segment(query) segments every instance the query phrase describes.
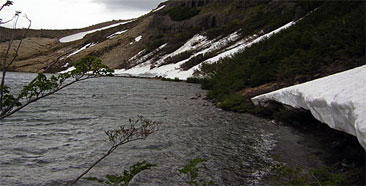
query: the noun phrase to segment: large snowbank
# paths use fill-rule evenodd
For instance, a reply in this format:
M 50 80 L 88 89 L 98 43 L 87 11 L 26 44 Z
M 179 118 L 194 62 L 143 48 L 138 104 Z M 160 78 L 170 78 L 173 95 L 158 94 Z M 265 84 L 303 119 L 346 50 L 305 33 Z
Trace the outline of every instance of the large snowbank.
M 356 136 L 364 149 L 366 149 L 366 65 L 360 67 L 308 82 L 279 90 L 252 98 L 252 101 L 256 104 L 263 104 L 270 99 L 297 108 L 303 108 L 310 111 L 315 118 L 332 128 L 338 130 L 343 131 L 349 134 Z
M 96 29 L 90 30 L 91 31 L 86 31 L 74 34 L 64 37 L 60 39 L 59 38 L 59 42 L 64 43 L 70 42 L 82 39 L 83 38 L 88 34 L 103 30 L 107 29 L 121 25 L 129 23 L 135 20 L 129 20 L 131 21 L 126 21 L 114 24 L 104 27 Z

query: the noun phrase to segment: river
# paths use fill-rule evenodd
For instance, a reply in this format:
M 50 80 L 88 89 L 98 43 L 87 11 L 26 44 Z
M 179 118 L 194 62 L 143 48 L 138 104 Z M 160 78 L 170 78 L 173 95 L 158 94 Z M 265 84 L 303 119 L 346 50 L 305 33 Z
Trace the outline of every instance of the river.
M 272 164 L 271 151 L 276 144 L 274 134 L 267 129 L 269 121 L 250 115 L 222 111 L 204 99 L 205 91 L 200 89 L 198 85 L 179 82 L 165 82 L 156 80 L 108 77 L 89 80 L 75 84 L 53 95 L 28 106 L 23 110 L 0 122 L 0 185 L 64 185 L 75 178 L 106 152 L 108 145 L 104 131 L 128 124 L 129 118 L 135 118 L 140 115 L 153 120 L 164 122 L 159 130 L 146 140 L 133 142 L 122 146 L 110 156 L 95 167 L 87 176 L 94 176 L 101 177 L 107 174 L 120 174 L 123 168 L 127 168 L 137 162 L 144 160 L 157 165 L 153 169 L 143 172 L 133 179 L 131 185 L 184 185 L 186 178 L 177 171 L 195 157 L 205 158 L 209 161 L 199 164 L 201 178 L 214 181 L 216 185 L 256 185 L 264 174 L 269 171 Z M 19 87 L 29 81 L 35 75 L 24 73 L 9 73 L 7 77 L 7 84 L 13 87 Z M 77 185 L 93 185 L 90 181 L 81 180 Z

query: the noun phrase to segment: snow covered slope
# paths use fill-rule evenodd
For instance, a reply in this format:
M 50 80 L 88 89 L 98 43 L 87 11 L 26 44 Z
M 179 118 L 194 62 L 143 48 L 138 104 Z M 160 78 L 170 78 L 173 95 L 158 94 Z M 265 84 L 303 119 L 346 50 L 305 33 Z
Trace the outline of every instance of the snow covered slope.
M 146 54 L 146 56 L 141 56 L 137 65 L 129 69 L 119 69 L 115 71 L 115 75 L 127 76 L 126 75 L 141 77 L 150 77 L 161 76 L 167 78 L 173 79 L 177 78 L 181 80 L 185 80 L 188 78 L 193 76 L 193 73 L 201 68 L 202 63 L 213 63 L 218 61 L 222 58 L 229 57 L 265 39 L 269 38 L 283 30 L 284 30 L 292 26 L 297 23 L 292 21 L 271 32 L 260 36 L 256 34 L 249 37 L 240 39 L 240 35 L 236 32 L 233 33 L 226 37 L 219 39 L 209 40 L 204 36 L 196 34 L 181 47 L 175 51 L 159 58 L 153 58 L 145 57 L 153 54 Z M 182 65 L 194 57 L 200 54 L 204 54 L 218 50 L 216 51 L 221 51 L 217 55 L 198 64 L 187 70 L 183 70 L 180 65 Z M 193 54 L 187 59 L 178 62 L 174 64 L 169 64 L 160 66 L 164 61 L 166 59 L 183 53 L 189 51 L 193 51 Z M 150 59 L 142 62 L 141 59 Z M 128 61 L 133 61 L 132 59 L 137 57 L 133 57 Z M 153 64 L 158 64 L 157 66 Z
M 297 108 L 303 108 L 310 111 L 315 118 L 334 129 L 346 132 L 357 137 L 363 148 L 366 149 L 366 65 L 360 67 L 305 83 L 282 89 L 252 98 L 252 101 L 256 104 L 265 104 L 266 101 L 273 100 Z

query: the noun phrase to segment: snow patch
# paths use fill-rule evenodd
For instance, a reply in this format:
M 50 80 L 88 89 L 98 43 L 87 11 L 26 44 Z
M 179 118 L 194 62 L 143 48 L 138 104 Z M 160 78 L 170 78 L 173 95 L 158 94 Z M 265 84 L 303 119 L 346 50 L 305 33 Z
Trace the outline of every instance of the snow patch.
M 116 36 L 124 33 L 128 31 L 129 30 L 122 30 L 124 31 L 120 31 L 115 33 L 108 36 L 107 38 L 110 39 Z
M 59 38 L 59 42 L 64 43 L 71 42 L 82 39 L 88 34 L 103 30 L 107 29 L 121 25 L 129 23 L 134 21 L 136 20 L 129 20 L 131 21 L 127 21 L 114 24 L 104 27 L 96 29 L 90 30 L 91 31 L 86 31 L 74 34 L 64 37 L 60 39 Z
M 135 42 L 139 42 L 142 38 L 141 34 L 140 36 L 139 36 L 135 38 Z
M 297 108 L 302 108 L 310 111 L 315 118 L 332 128 L 338 130 L 343 131 L 349 134 L 356 136 L 364 149 L 366 149 L 366 65 L 360 67 L 308 82 L 279 90 L 252 98 L 252 101 L 256 104 L 263 104 L 270 99 Z
M 146 51 L 145 49 L 141 51 L 134 56 L 128 60 L 130 62 L 134 64 L 140 64 L 144 62 L 148 62 L 145 60 L 147 60 L 155 56 L 156 54 L 157 53 L 162 49 L 167 46 L 167 43 L 166 43 L 162 45 L 153 51 L 143 56 L 141 56 Z
M 150 66 L 148 63 L 144 63 L 139 65 L 138 65 L 130 69 L 123 69 L 115 70 L 114 75 L 119 76 L 131 76 L 148 77 L 153 77 L 154 75 L 153 76 L 150 72 L 149 74 Z
M 194 56 L 201 55 L 199 54 L 204 54 L 215 51 L 215 50 L 219 50 L 225 47 L 231 42 L 233 42 L 239 39 L 240 38 L 240 34 L 237 33 L 239 32 L 235 32 L 223 38 L 216 41 L 215 39 L 211 41 L 208 42 L 209 47 L 198 52 L 199 53 L 194 54 Z
M 130 42 L 130 45 L 135 44 L 133 43 L 139 42 L 142 38 L 141 34 L 140 36 L 137 36 L 134 40 L 134 42 Z
M 77 50 L 66 56 L 66 58 L 71 57 L 71 56 L 76 54 L 82 51 L 95 45 L 94 43 L 91 43 L 87 44 L 81 48 Z
M 206 60 L 205 62 L 211 64 L 220 60 L 221 58 L 230 57 L 237 53 L 242 51 L 247 48 L 252 46 L 252 45 L 261 41 L 265 39 L 269 38 L 283 30 L 284 30 L 292 26 L 296 23 L 292 21 L 281 27 L 273 31 L 259 37 L 258 36 L 257 34 L 241 40 L 234 44 L 234 48 L 233 46 L 228 47 L 226 51 L 221 53 L 220 54 L 216 56 Z
M 198 34 L 194 36 L 189 40 L 181 47 L 169 55 L 170 56 L 174 56 L 184 52 L 194 50 L 201 47 L 206 44 L 207 44 L 207 37 Z
M 143 49 L 143 50 L 139 52 L 134 56 L 127 61 L 132 61 L 136 60 L 141 57 L 142 54 L 145 53 L 146 49 Z
M 158 66 L 163 63 L 164 63 L 165 60 L 170 57 L 173 57 L 180 54 L 188 51 L 192 51 L 200 49 L 205 47 L 209 45 L 210 43 L 207 39 L 207 37 L 198 34 L 196 35 L 195 35 L 182 46 L 173 52 L 169 54 L 165 55 L 155 62 L 156 65 Z
M 66 70 L 60 72 L 58 73 L 62 74 L 66 73 L 71 72 L 71 71 L 77 69 L 73 66 L 71 67 Z
M 151 11 L 153 12 L 157 12 L 164 8 L 165 8 L 166 5 L 163 5 Z

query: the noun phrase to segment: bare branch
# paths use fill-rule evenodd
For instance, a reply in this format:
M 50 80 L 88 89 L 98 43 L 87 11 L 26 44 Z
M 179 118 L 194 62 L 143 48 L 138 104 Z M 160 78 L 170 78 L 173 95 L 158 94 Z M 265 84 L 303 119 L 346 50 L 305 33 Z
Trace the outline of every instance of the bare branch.
M 75 69 L 70 72 L 62 74 L 55 76 L 53 75 L 48 78 L 42 73 L 39 73 L 37 77 L 31 81 L 28 85 L 24 86 L 21 92 L 16 98 L 8 93 L 4 94 L 6 90 L 8 92 L 10 91 L 4 88 L 7 86 L 3 86 L 2 91 L 3 97 L 1 101 L 2 104 L 0 116 L 0 120 L 12 115 L 30 104 L 35 102 L 42 98 L 46 97 L 59 91 L 77 82 L 86 80 L 88 79 L 111 75 L 113 70 L 102 64 L 100 59 L 90 56 L 86 56 L 79 61 L 75 63 Z M 66 80 L 71 80 L 71 82 L 65 84 Z
M 25 32 L 24 32 L 20 41 L 15 51 L 15 53 L 12 59 L 9 63 L 6 68 L 9 68 L 10 66 L 15 60 L 18 55 L 20 49 L 20 45 L 21 46 L 23 41 L 26 37 L 26 35 L 28 32 L 31 26 L 32 21 L 30 20 L 26 14 L 24 14 L 24 16 L 29 22 L 28 26 L 25 30 Z
M 13 1 L 8 0 L 1 6 L 0 7 L 0 12 L 4 7 L 13 5 Z
M 24 104 L 20 106 L 13 110 L 13 109 L 16 105 L 17 101 L 18 103 L 22 97 L 18 96 L 18 98 L 14 101 L 12 105 L 7 108 L 0 114 L 0 120 L 1 120 L 12 115 L 30 104 L 35 102 L 39 100 L 55 93 L 77 82 L 85 80 L 90 79 L 90 77 L 82 79 L 80 79 L 76 80 L 64 85 L 64 86 L 58 88 L 52 91 L 35 98 L 32 99 L 28 101 Z
M 9 52 L 13 45 L 13 33 L 11 33 L 11 35 L 7 50 L 4 57 L 2 64 L 2 75 L 0 87 L 0 110 L 3 114 L 4 110 L 3 100 L 4 98 L 4 90 L 6 73 L 11 64 L 14 62 L 17 56 L 23 41 L 26 36 L 27 33 L 31 26 L 31 21 L 25 13 L 25 16 L 24 16 L 29 22 L 29 24 L 22 37 L 15 51 L 15 53 L 11 61 L 7 65 L 7 61 L 9 53 Z M 14 26 L 13 29 L 17 29 L 16 28 L 19 17 L 20 12 L 18 11 L 17 11 L 14 16 L 12 20 L 15 18 L 17 20 L 14 22 Z M 12 2 L 11 1 L 7 1 L 8 4 L 12 4 Z M 5 5 L 4 3 L 3 7 Z
M 159 125 L 161 125 L 161 122 L 158 122 L 146 119 L 139 115 L 137 120 L 134 120 L 130 119 L 130 126 L 128 127 L 124 127 L 122 126 L 118 129 L 105 131 L 105 132 L 108 137 L 109 141 L 111 144 L 111 146 L 105 155 L 104 155 L 100 158 L 81 174 L 72 182 L 68 185 L 70 186 L 73 185 L 85 175 L 100 162 L 111 154 L 120 146 L 127 143 L 134 141 L 146 139 L 147 137 L 153 133 L 158 130 Z

